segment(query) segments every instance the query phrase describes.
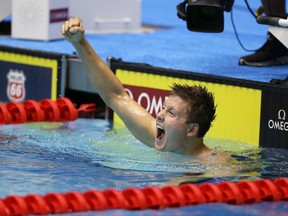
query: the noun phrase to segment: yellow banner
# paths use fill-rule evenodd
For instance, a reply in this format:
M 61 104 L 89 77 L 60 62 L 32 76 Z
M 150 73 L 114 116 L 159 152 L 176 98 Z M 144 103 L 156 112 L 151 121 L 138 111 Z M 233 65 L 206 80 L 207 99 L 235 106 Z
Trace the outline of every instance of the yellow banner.
M 260 123 L 261 101 L 261 90 L 224 84 L 213 83 L 211 82 L 198 81 L 191 79 L 170 77 L 165 75 L 155 75 L 151 73 L 146 73 L 134 71 L 130 71 L 117 69 L 116 74 L 117 76 L 126 88 L 127 93 L 135 100 L 143 106 L 152 114 L 157 111 L 167 95 L 169 95 L 169 86 L 175 83 L 194 85 L 201 85 L 206 86 L 208 90 L 214 93 L 217 106 L 217 116 L 210 130 L 206 136 L 208 137 L 232 140 L 254 145 L 259 146 Z M 114 125 L 124 125 L 116 114 L 114 116 Z

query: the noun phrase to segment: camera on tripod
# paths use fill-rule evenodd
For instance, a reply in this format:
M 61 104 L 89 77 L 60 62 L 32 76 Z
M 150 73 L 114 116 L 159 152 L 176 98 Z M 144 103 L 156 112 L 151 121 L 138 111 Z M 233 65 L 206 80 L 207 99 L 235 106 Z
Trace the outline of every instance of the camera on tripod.
M 186 21 L 188 30 L 192 31 L 201 32 L 207 32 L 214 33 L 223 32 L 224 28 L 224 11 L 230 12 L 234 3 L 234 0 L 185 0 L 185 1 L 177 5 L 178 17 Z

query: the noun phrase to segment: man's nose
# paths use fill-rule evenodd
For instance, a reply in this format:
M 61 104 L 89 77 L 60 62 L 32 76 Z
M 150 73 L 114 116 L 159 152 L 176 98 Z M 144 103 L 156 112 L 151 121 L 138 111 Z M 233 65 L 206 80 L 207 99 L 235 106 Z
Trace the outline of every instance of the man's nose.
M 161 110 L 157 115 L 156 118 L 157 121 L 163 121 L 164 119 L 162 112 Z

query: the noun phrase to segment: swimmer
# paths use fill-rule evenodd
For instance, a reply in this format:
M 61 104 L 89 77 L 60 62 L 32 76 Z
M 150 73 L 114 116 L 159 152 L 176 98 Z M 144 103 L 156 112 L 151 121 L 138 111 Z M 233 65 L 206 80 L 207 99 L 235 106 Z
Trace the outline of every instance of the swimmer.
M 174 84 L 171 88 L 171 94 L 164 103 L 163 109 L 159 112 L 155 118 L 149 113 L 126 93 L 122 84 L 109 67 L 96 53 L 84 35 L 85 31 L 80 18 L 71 18 L 62 25 L 62 34 L 75 48 L 97 92 L 105 103 L 121 118 L 130 132 L 142 143 L 161 151 L 167 151 L 185 155 L 203 156 L 211 154 L 212 151 L 204 144 L 203 139 L 210 127 L 212 122 L 215 118 L 216 107 L 214 101 L 214 95 L 202 86 L 193 86 Z

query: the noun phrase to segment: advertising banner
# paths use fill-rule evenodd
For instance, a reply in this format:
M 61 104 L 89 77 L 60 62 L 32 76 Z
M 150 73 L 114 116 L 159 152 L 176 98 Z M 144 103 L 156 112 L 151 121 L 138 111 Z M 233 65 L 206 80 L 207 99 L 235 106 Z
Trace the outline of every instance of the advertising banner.
M 169 94 L 170 86 L 174 83 L 193 85 L 201 85 L 206 86 L 208 90 L 214 93 L 217 107 L 216 113 L 217 117 L 211 128 L 207 134 L 208 137 L 217 138 L 264 147 L 275 147 L 288 148 L 288 89 L 283 87 L 273 86 L 268 83 L 265 83 L 214 76 L 184 71 L 173 70 L 155 67 L 148 65 L 136 63 L 130 63 L 115 59 L 111 59 L 110 65 L 112 69 L 123 84 L 126 90 L 127 94 L 145 108 L 148 112 L 154 116 L 160 111 L 163 103 Z M 120 127 L 124 125 L 118 116 L 114 114 L 114 125 Z
M 42 99 L 52 99 L 54 100 L 62 94 L 62 96 L 65 87 L 64 78 L 66 71 L 64 64 L 65 58 L 63 55 L 45 52 L 41 52 L 23 49 L 0 46 L 0 102 L 5 103 L 9 101 L 13 101 L 20 102 L 31 99 L 38 101 Z

